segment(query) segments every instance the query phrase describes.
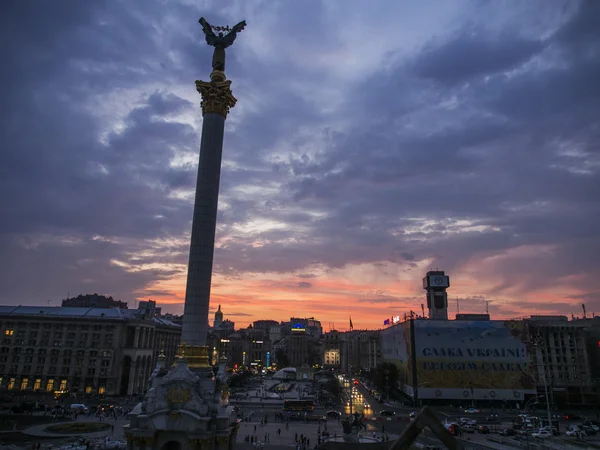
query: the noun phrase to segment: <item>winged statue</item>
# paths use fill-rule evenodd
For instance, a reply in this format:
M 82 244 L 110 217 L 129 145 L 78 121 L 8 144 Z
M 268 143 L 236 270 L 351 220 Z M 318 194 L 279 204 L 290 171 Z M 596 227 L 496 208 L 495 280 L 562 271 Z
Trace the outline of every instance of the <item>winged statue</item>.
M 225 48 L 231 46 L 237 37 L 237 33 L 241 32 L 246 27 L 246 20 L 242 21 L 232 27 L 215 27 L 209 24 L 207 20 L 202 17 L 198 20 L 202 26 L 205 36 L 207 44 L 215 48 L 212 63 L 213 70 L 225 72 Z M 228 34 L 223 34 L 225 30 Z M 218 34 L 214 33 L 216 29 Z

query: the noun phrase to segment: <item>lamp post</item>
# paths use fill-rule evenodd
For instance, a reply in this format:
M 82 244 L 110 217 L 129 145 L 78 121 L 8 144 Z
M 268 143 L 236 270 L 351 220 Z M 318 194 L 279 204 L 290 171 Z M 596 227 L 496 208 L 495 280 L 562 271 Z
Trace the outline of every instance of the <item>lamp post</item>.
M 550 433 L 552 433 L 552 417 L 550 407 L 548 392 L 548 388 L 546 379 L 545 368 L 542 355 L 541 342 L 541 338 L 539 334 L 533 340 L 535 350 L 536 348 L 536 353 L 537 357 L 539 370 L 541 370 L 541 374 L 544 387 L 544 391 L 545 395 L 547 412 L 550 430 Z

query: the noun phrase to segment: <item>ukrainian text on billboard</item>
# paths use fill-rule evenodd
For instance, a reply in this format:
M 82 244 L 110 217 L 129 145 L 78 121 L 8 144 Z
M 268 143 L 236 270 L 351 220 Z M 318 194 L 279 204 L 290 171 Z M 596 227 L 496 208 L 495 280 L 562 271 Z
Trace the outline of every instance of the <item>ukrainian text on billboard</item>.
M 517 322 L 507 321 L 444 321 L 424 320 L 414 322 L 416 367 L 420 397 L 447 397 L 453 390 L 452 397 L 461 394 L 466 398 L 472 396 L 493 398 L 497 395 L 511 399 L 520 398 L 526 393 L 534 393 L 535 385 L 526 348 L 524 331 Z

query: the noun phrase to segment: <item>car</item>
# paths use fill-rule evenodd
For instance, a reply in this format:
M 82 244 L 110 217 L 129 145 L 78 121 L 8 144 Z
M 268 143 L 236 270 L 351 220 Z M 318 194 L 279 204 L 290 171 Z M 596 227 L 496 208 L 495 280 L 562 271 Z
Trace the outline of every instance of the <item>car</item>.
M 499 416 L 496 414 L 491 414 L 486 417 L 486 420 L 491 423 L 496 422 L 499 420 Z
M 70 407 L 71 411 L 78 413 L 88 413 L 89 411 L 88 407 L 84 404 L 71 404 Z
M 585 432 L 587 436 L 588 435 L 593 435 L 597 434 L 597 430 L 594 428 L 599 428 L 597 427 L 585 425 L 581 424 L 583 425 L 579 425 L 579 429 Z
M 459 421 L 460 424 L 464 426 L 467 425 L 471 426 L 475 426 L 477 424 L 476 420 L 468 418 L 460 418 Z
M 581 418 L 582 417 L 578 415 L 573 413 L 565 413 L 564 418 L 566 420 L 580 420 Z
M 552 435 L 549 431 L 545 430 L 538 430 L 538 431 L 531 434 L 532 437 L 542 439 L 546 439 L 552 437 Z
M 559 436 L 560 434 L 560 433 L 557 428 L 553 426 L 552 428 L 552 432 L 554 436 Z M 539 431 L 543 431 L 550 432 L 550 427 L 548 426 L 544 426 L 539 429 Z
M 416 417 L 417 413 L 413 411 L 413 413 L 412 411 L 409 415 L 409 419 L 410 417 L 411 419 Z
M 475 408 L 470 408 L 463 411 L 468 414 L 473 414 L 478 413 L 481 411 Z
M 503 436 L 515 436 L 516 433 L 514 429 L 503 429 L 499 434 Z
M 489 434 L 490 432 L 490 428 L 485 425 L 481 425 L 477 427 L 477 431 L 482 434 Z
M 326 421 L 326 417 L 318 414 L 308 414 L 305 416 L 305 420 L 308 421 Z
M 462 427 L 462 431 L 468 433 L 474 433 L 475 431 L 475 427 L 470 425 L 467 425 Z
M 565 434 L 569 437 L 584 437 L 588 435 L 583 431 L 575 428 L 575 429 L 568 430 Z
M 337 418 L 341 417 L 342 413 L 338 411 L 332 410 L 330 410 L 326 412 L 326 414 L 328 417 Z
M 382 416 L 390 417 L 395 416 L 396 413 L 394 411 L 386 410 L 382 410 L 380 413 L 381 417 Z
M 590 420 L 591 419 L 587 419 L 581 424 L 584 426 L 590 427 L 592 429 L 596 432 L 598 432 L 600 431 L 600 427 L 598 424 L 598 422 Z

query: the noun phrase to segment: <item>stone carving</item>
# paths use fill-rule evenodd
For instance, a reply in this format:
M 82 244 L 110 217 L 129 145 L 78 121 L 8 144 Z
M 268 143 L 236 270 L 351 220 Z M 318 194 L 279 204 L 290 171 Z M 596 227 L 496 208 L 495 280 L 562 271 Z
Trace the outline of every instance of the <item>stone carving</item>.
M 152 414 L 159 411 L 168 410 L 173 410 L 173 408 L 187 410 L 202 416 L 207 414 L 209 410 L 208 399 L 203 398 L 198 394 L 194 388 L 197 384 L 199 377 L 190 370 L 181 358 L 176 364 L 160 381 L 160 382 L 148 391 L 141 405 L 141 412 L 148 414 Z
M 186 403 L 192 400 L 192 394 L 191 389 L 184 388 L 180 385 L 176 385 L 167 389 L 166 397 L 169 402 L 173 404 L 177 404 Z
M 366 428 L 363 422 L 364 414 L 362 416 L 358 413 L 354 413 L 353 415 L 349 416 L 341 421 L 342 428 L 344 433 L 343 437 L 345 442 L 359 442 L 359 431 Z
M 196 85 L 197 91 L 201 94 L 202 98 L 201 106 L 203 114 L 212 113 L 216 113 L 226 117 L 230 109 L 235 106 L 237 100 L 233 95 L 230 86 L 232 81 L 228 80 L 224 80 L 224 74 L 223 76 L 223 81 L 214 81 L 208 82 L 200 81 L 196 81 Z M 218 74 L 213 73 L 210 78 L 218 79 Z

